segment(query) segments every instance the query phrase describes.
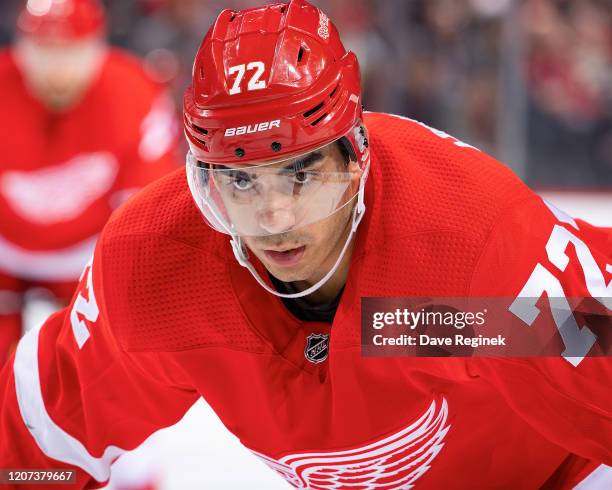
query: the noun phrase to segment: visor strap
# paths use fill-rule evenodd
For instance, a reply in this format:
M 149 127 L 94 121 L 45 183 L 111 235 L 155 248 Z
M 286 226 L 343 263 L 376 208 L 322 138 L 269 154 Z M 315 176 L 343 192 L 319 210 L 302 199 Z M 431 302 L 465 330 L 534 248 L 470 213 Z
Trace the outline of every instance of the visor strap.
M 328 273 L 318 282 L 306 290 L 296 293 L 288 294 L 280 293 L 271 287 L 263 280 L 249 260 L 248 253 L 239 236 L 233 235 L 230 241 L 234 255 L 239 264 L 248 269 L 257 282 L 268 292 L 278 297 L 292 299 L 303 297 L 312 293 L 324 285 L 332 276 L 338 268 L 359 225 L 364 215 L 366 208 L 364 202 L 365 182 L 369 168 L 368 165 L 360 179 L 360 183 L 358 197 L 358 201 L 353 212 L 351 230 L 348 236 L 341 252 L 335 263 Z
M 369 172 L 370 167 L 368 158 L 364 170 L 360 178 L 358 195 L 357 204 L 353 220 L 352 228 L 352 232 L 356 232 L 357 228 L 361 221 L 365 212 L 366 207 L 365 204 L 365 185 Z

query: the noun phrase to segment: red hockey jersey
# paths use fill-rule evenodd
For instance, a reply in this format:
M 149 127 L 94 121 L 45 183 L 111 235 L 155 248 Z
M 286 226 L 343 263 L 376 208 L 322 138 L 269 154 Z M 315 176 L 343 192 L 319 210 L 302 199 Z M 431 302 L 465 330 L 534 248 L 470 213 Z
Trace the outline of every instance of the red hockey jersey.
M 253 453 L 297 489 L 361 489 L 572 488 L 580 474 L 612 461 L 612 419 L 610 383 L 612 364 L 608 358 L 585 358 L 574 366 L 563 358 L 364 358 L 360 350 L 360 298 L 368 296 L 518 296 L 538 265 L 551 272 L 568 295 L 598 297 L 609 316 L 611 296 L 610 237 L 549 207 L 501 164 L 455 139 L 410 120 L 382 114 L 367 114 L 372 160 L 366 191 L 367 214 L 358 231 L 349 276 L 333 324 L 297 321 L 285 308 L 280 299 L 264 291 L 234 259 L 227 238 L 207 227 L 193 202 L 182 170 L 158 181 L 113 215 L 99 241 L 92 265 L 87 267 L 70 306 L 24 337 L 2 374 L 0 402 L 0 467 L 78 468 L 80 486 L 93 486 L 109 477 L 109 464 L 124 450 L 134 448 L 156 429 L 176 423 L 200 395 L 205 398 L 226 425 Z M 325 362 L 311 363 L 304 354 L 308 335 L 330 334 L 329 354 Z M 571 245 L 558 248 L 568 259 L 561 272 L 547 256 L 547 243 L 560 227 Z M 541 313 L 529 328 L 540 328 L 552 318 L 540 302 Z
M 173 104 L 165 91 L 146 76 L 138 61 L 126 53 L 115 49 L 109 51 L 99 76 L 76 106 L 64 113 L 53 114 L 30 95 L 9 49 L 0 51 L 0 91 L 6 95 L 0 105 L 0 124 L 3 128 L 0 140 L 0 274 L 32 281 L 76 281 L 93 250 L 96 238 L 110 215 L 131 193 L 176 168 L 173 152 L 176 146 L 177 126 Z

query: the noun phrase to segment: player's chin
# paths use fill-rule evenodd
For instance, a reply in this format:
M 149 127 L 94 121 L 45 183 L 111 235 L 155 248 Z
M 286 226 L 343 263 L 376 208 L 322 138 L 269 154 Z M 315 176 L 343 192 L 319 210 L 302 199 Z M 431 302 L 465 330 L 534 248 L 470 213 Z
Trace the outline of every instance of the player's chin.
M 296 271 L 292 271 L 284 269 L 269 269 L 268 270 L 274 277 L 280 281 L 287 283 L 301 281 L 305 281 L 305 275 L 303 272 L 295 270 Z

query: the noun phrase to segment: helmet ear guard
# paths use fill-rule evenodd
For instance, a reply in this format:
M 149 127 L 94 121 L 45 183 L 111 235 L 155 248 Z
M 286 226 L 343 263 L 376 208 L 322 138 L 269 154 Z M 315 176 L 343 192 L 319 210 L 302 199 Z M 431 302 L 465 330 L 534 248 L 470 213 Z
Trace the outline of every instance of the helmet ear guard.
M 344 150 L 343 153 L 345 153 L 349 160 L 352 161 L 358 162 L 363 168 L 367 162 L 365 162 L 364 157 L 369 144 L 367 137 L 367 132 L 364 125 L 360 122 L 353 128 L 352 134 L 352 138 L 345 136 L 341 137 L 338 141 L 340 145 Z

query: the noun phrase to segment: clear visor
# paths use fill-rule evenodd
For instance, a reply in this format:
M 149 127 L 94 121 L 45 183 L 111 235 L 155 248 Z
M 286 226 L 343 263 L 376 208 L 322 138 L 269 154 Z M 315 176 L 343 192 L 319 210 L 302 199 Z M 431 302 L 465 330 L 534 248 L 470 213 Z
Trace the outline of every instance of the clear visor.
M 363 173 L 357 162 L 344 160 L 339 153 L 322 149 L 278 162 L 227 166 L 208 164 L 197 160 L 190 152 L 187 156 L 187 170 L 190 189 L 199 208 L 211 226 L 220 232 L 241 236 L 265 236 L 289 232 L 327 218 L 351 202 L 358 195 L 360 179 Z

